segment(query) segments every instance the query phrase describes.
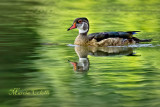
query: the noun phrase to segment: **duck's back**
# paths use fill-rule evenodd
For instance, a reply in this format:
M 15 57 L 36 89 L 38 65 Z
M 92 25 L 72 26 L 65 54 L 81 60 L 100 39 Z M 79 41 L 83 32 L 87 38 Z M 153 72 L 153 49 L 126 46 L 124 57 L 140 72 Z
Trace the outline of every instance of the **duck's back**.
M 136 38 L 131 35 L 136 34 L 136 32 L 141 32 L 139 31 L 129 31 L 127 32 L 108 32 L 94 33 L 88 35 L 89 40 L 96 39 L 98 42 L 105 39 L 112 38 L 116 38 L 131 39 L 135 39 L 140 40 Z

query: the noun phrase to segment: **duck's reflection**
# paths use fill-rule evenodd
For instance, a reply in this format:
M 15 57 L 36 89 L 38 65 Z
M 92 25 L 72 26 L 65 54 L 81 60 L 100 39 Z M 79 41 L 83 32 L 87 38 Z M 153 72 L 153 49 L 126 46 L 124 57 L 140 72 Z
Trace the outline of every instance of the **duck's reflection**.
M 85 72 L 89 70 L 89 64 L 90 66 L 88 55 L 97 56 L 112 56 L 121 55 L 132 56 L 133 54 L 133 48 L 131 47 L 89 47 L 79 46 L 75 46 L 75 51 L 77 54 L 79 58 L 79 61 L 77 62 L 73 62 L 69 61 L 72 65 L 73 66 L 73 70 L 76 72 Z

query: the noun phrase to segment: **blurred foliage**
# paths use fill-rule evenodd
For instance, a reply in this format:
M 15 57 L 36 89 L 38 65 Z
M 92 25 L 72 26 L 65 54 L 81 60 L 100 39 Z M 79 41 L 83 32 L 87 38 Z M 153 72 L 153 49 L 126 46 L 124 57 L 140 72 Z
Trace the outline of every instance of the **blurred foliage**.
M 74 30 L 67 32 L 67 28 L 70 27 L 74 19 L 78 17 L 88 17 L 90 24 L 90 33 L 109 31 L 121 31 L 140 30 L 141 32 L 135 36 L 144 39 L 149 38 L 153 38 L 152 44 L 157 45 L 160 43 L 160 38 L 159 34 L 160 24 L 159 18 L 160 18 L 159 10 L 160 4 L 159 0 L 89 0 L 29 0 L 16 0 L 12 1 L 6 0 L 1 0 L 0 7 L 1 16 L 0 33 L 1 40 L 0 41 L 0 71 L 1 69 L 0 84 L 1 88 L 0 91 L 1 95 L 0 100 L 3 102 L 0 106 L 8 107 L 12 105 L 18 107 L 37 106 L 72 107 L 80 107 L 84 106 L 103 107 L 109 106 L 110 107 L 131 107 L 135 106 L 140 107 L 156 107 L 160 106 L 159 100 L 160 100 L 159 88 L 160 76 L 159 48 L 158 46 L 152 47 L 143 47 L 135 49 L 137 56 L 125 56 L 103 57 L 88 56 L 90 63 L 90 70 L 86 73 L 75 73 L 67 60 L 77 61 L 78 57 L 75 52 L 73 47 L 65 46 L 68 44 L 73 44 L 74 39 L 78 35 L 78 31 Z M 8 96 L 8 90 L 12 88 L 39 89 L 49 89 L 51 94 L 48 96 Z

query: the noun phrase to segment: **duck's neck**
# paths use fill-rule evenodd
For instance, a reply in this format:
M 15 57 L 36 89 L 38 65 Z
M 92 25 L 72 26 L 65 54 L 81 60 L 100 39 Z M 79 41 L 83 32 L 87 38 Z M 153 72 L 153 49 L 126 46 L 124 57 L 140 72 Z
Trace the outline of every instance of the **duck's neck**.
M 79 33 L 80 36 L 86 36 L 87 37 L 88 32 L 84 32 L 86 33 Z
M 79 33 L 79 34 L 76 38 L 74 44 L 77 45 L 87 45 L 87 44 L 89 41 L 88 36 L 87 38 L 87 34 L 88 32 L 84 33 Z

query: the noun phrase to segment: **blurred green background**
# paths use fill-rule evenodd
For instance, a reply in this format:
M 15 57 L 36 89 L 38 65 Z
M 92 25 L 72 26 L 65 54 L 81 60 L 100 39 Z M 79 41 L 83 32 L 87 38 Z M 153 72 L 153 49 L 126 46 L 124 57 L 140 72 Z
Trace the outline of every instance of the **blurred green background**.
M 0 106 L 3 107 L 80 107 L 86 107 L 90 106 L 95 107 L 159 107 L 160 105 L 160 58 L 159 54 L 160 50 L 159 46 L 160 42 L 160 0 L 11 0 L 0 0 L 0 58 Z M 90 64 L 88 72 L 80 73 L 74 71 L 72 65 L 66 60 L 78 61 L 78 57 L 73 46 L 66 46 L 69 44 L 73 44 L 75 38 L 78 34 L 78 30 L 74 30 L 67 32 L 67 30 L 72 24 L 73 20 L 78 17 L 88 17 L 90 24 L 90 33 L 109 31 L 124 31 L 137 30 L 142 31 L 135 36 L 143 39 L 152 38 L 153 40 L 150 47 L 139 47 L 133 50 L 136 56 L 117 55 L 119 56 L 88 56 Z M 39 89 L 49 90 L 50 94 L 48 95 L 16 95 L 18 96 L 9 95 L 9 89 L 18 88 L 30 90 Z

